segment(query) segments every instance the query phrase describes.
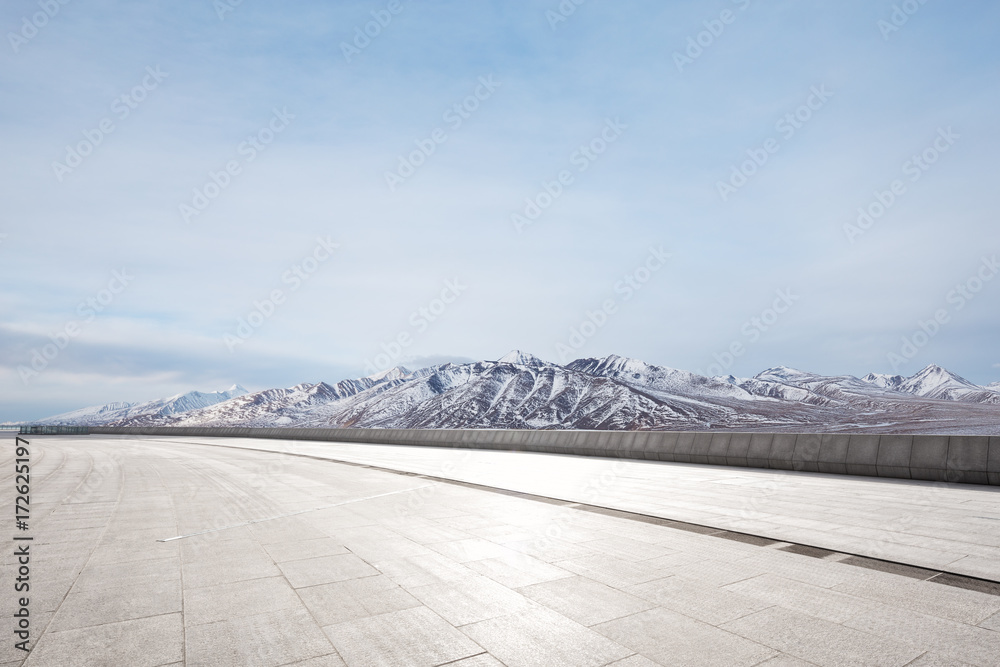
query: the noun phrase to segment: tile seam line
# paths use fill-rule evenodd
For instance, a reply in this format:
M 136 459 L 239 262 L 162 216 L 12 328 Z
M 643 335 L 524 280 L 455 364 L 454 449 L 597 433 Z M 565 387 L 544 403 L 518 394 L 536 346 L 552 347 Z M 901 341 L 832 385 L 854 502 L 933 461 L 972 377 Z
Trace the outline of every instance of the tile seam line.
M 125 466 L 121 463 L 120 472 L 120 487 L 114 507 L 108 516 L 108 520 L 97 539 L 92 550 L 80 571 L 76 576 L 43 628 L 27 656 L 24 657 L 24 662 L 28 662 L 31 658 L 34 651 L 56 619 L 63 605 L 77 586 L 80 576 L 90 563 L 108 530 L 114 517 L 118 510 L 125 490 Z M 64 503 L 66 499 L 72 497 L 87 478 L 85 477 L 60 504 Z M 91 463 L 87 476 L 94 470 L 94 459 L 91 453 Z M 52 634 L 60 631 L 53 629 Z
M 132 618 L 128 618 L 115 621 L 109 621 L 87 626 L 83 626 L 59 630 L 45 631 L 50 635 L 74 632 L 84 632 L 99 628 L 128 623 L 133 623 L 149 619 L 160 618 L 175 615 L 181 615 L 181 612 L 166 612 L 153 614 Z M 176 661 L 163 663 L 169 665 L 178 663 Z
M 586 511 L 590 508 L 615 511 L 630 516 L 624 517 L 634 521 L 650 523 L 636 517 L 641 517 L 711 529 L 715 533 L 727 532 L 764 539 L 789 542 L 751 533 L 745 533 L 709 525 L 674 519 L 606 506 L 579 502 L 556 497 L 517 491 L 509 489 L 413 472 L 316 455 L 205 442 L 189 442 L 173 440 L 160 440 L 151 437 L 150 440 L 182 444 L 218 447 L 247 451 L 286 455 L 371 469 L 403 476 L 414 476 L 454 485 L 464 485 L 491 492 L 509 495 L 513 494 L 530 499 L 537 499 L 543 502 L 554 500 L 575 506 Z M 879 558 L 854 552 L 829 549 L 812 544 L 797 542 L 789 543 L 799 546 L 825 549 L 829 551 L 885 563 L 925 569 L 940 574 L 947 574 L 971 580 L 995 584 L 1000 584 L 1000 580 L 981 577 L 942 569 L 930 568 L 910 563 Z M 702 533 L 711 536 L 716 536 L 712 533 Z
M 432 485 L 423 485 L 423 486 L 354 499 L 333 504 L 316 507 L 273 516 L 249 520 L 239 523 L 177 536 L 157 540 L 157 542 L 168 542 L 225 530 L 257 524 L 316 511 L 320 511 L 348 504 L 365 501 L 392 495 L 420 490 Z
M 180 547 L 178 547 L 178 572 L 181 590 L 180 589 L 181 607 L 180 611 L 182 628 L 181 633 L 182 644 L 181 647 L 181 654 L 182 658 L 181 663 L 186 665 L 187 661 L 187 633 L 188 627 L 186 609 L 186 600 L 184 580 L 184 561 L 183 554 Z M 175 526 L 179 527 L 177 507 L 173 495 L 169 493 L 168 488 L 164 482 L 162 474 L 158 467 L 154 466 L 150 469 L 152 469 L 170 502 L 170 509 L 174 519 Z M 169 665 L 172 663 L 164 663 L 164 665 Z

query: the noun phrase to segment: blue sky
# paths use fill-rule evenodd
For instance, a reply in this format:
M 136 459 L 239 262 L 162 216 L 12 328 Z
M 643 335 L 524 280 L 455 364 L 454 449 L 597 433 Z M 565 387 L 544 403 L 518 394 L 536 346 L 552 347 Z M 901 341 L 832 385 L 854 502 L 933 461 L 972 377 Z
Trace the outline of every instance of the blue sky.
M 144 400 L 192 389 L 216 390 L 237 382 L 251 389 L 354 377 L 392 365 L 497 357 L 516 347 L 554 361 L 614 353 L 698 372 L 749 375 L 779 364 L 822 373 L 913 372 L 935 362 L 981 384 L 1000 380 L 1000 280 L 992 280 L 1000 241 L 996 177 L 1000 7 L 993 3 L 904 2 L 895 16 L 893 2 L 581 2 L 534 2 L 211 2 L 69 1 L 43 17 L 45 1 L 11 0 L 0 9 L 0 66 L 3 207 L 0 228 L 0 419 L 27 419 L 112 400 Z M 366 27 L 374 36 L 344 51 Z M 878 214 L 859 226 L 859 208 Z

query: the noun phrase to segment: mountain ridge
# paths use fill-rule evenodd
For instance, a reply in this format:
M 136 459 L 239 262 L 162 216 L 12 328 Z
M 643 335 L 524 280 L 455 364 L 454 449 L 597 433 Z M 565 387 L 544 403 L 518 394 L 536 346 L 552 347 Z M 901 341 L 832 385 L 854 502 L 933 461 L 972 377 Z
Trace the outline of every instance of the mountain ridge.
M 964 420 L 970 429 L 1000 434 L 1000 390 L 976 385 L 933 363 L 909 377 L 869 374 L 860 379 L 851 375 L 825 376 L 783 366 L 769 368 L 750 378 L 707 377 L 618 355 L 578 359 L 561 366 L 516 349 L 494 361 L 440 364 L 412 371 L 400 366 L 369 376 L 331 384 L 320 382 L 249 392 L 235 384 L 226 392 L 243 392 L 224 399 L 225 392 L 192 392 L 143 404 L 113 403 L 59 415 L 40 422 L 119 426 L 273 426 L 296 427 L 589 429 L 629 430 L 770 429 L 810 429 L 814 430 L 935 428 L 934 419 L 949 429 L 961 428 Z
M 249 393 L 246 389 L 235 383 L 228 390 L 213 392 L 191 391 L 164 398 L 143 402 L 116 402 L 84 408 L 43 419 L 38 424 L 55 424 L 98 425 L 132 416 L 147 415 L 156 415 L 163 416 L 182 413 L 220 403 Z

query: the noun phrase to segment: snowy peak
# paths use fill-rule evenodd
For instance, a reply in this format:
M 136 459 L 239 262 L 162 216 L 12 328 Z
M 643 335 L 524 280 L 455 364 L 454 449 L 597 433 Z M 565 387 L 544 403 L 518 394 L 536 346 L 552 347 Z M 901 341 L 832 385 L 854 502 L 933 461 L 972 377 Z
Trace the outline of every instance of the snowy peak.
M 892 383 L 891 377 L 870 374 L 863 379 L 848 375 L 836 376 L 828 376 L 807 372 L 783 366 L 768 369 L 745 381 L 739 382 L 739 386 L 752 394 L 820 406 L 844 406 L 883 401 L 887 390 L 886 386 Z
M 498 364 L 504 363 L 523 366 L 536 367 L 542 367 L 552 365 L 531 354 L 517 350 L 512 350 L 497 360 Z
M 677 372 L 673 369 L 653 366 L 640 360 L 619 356 L 613 354 L 603 358 L 593 358 L 579 359 L 570 363 L 565 367 L 594 375 L 610 377 L 631 376 L 635 379 L 639 379 L 656 371 Z
M 924 398 L 955 401 L 983 403 L 1000 403 L 1000 392 L 990 386 L 981 387 L 935 364 L 931 364 L 909 377 L 871 373 L 861 379 L 865 382 L 884 389 L 905 393 Z
M 906 379 L 900 375 L 879 374 L 870 372 L 861 379 L 865 382 L 884 389 L 898 390 Z
M 390 381 L 402 379 L 411 374 L 409 370 L 402 366 L 397 366 L 386 370 L 366 377 L 366 379 L 376 382 Z
M 990 403 L 1000 403 L 1000 395 L 986 388 L 980 387 L 957 375 L 937 365 L 929 365 L 900 384 L 899 390 L 918 396 L 935 399 Z
M 903 382 L 901 388 L 905 391 L 923 396 L 928 396 L 951 389 L 980 389 L 977 386 L 955 374 L 939 366 L 931 364 L 926 367 Z
M 784 366 L 777 366 L 763 371 L 754 376 L 755 379 L 777 381 L 801 380 L 811 374 L 792 368 Z
M 708 378 L 685 371 L 666 367 L 652 365 L 640 360 L 613 355 L 602 358 L 590 358 L 573 361 L 565 368 L 593 376 L 610 378 L 662 398 L 685 396 L 702 398 L 707 397 L 731 397 L 750 398 L 749 394 L 740 387 L 716 378 Z
M 139 406 L 137 412 L 151 413 L 163 415 L 175 414 L 212 405 L 245 395 L 250 392 L 235 383 L 229 390 L 205 393 L 196 391 L 189 392 L 158 401 L 153 401 Z M 155 409 L 158 402 L 162 407 Z
M 327 394 L 333 392 L 334 388 L 323 381 L 318 383 L 301 383 L 291 387 L 286 390 L 290 395 L 301 394 L 308 396 Z

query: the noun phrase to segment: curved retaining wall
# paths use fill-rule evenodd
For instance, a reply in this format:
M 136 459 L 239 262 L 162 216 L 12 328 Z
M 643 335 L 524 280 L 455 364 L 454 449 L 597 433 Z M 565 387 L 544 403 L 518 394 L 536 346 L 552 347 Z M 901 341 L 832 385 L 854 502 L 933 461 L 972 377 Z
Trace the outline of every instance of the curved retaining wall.
M 163 427 L 149 428 L 89 428 L 95 434 L 293 439 L 523 451 L 731 466 L 964 483 L 1000 485 L 1000 436 L 987 436 L 752 433 L 720 432 L 497 430 L 450 429 L 352 429 Z

